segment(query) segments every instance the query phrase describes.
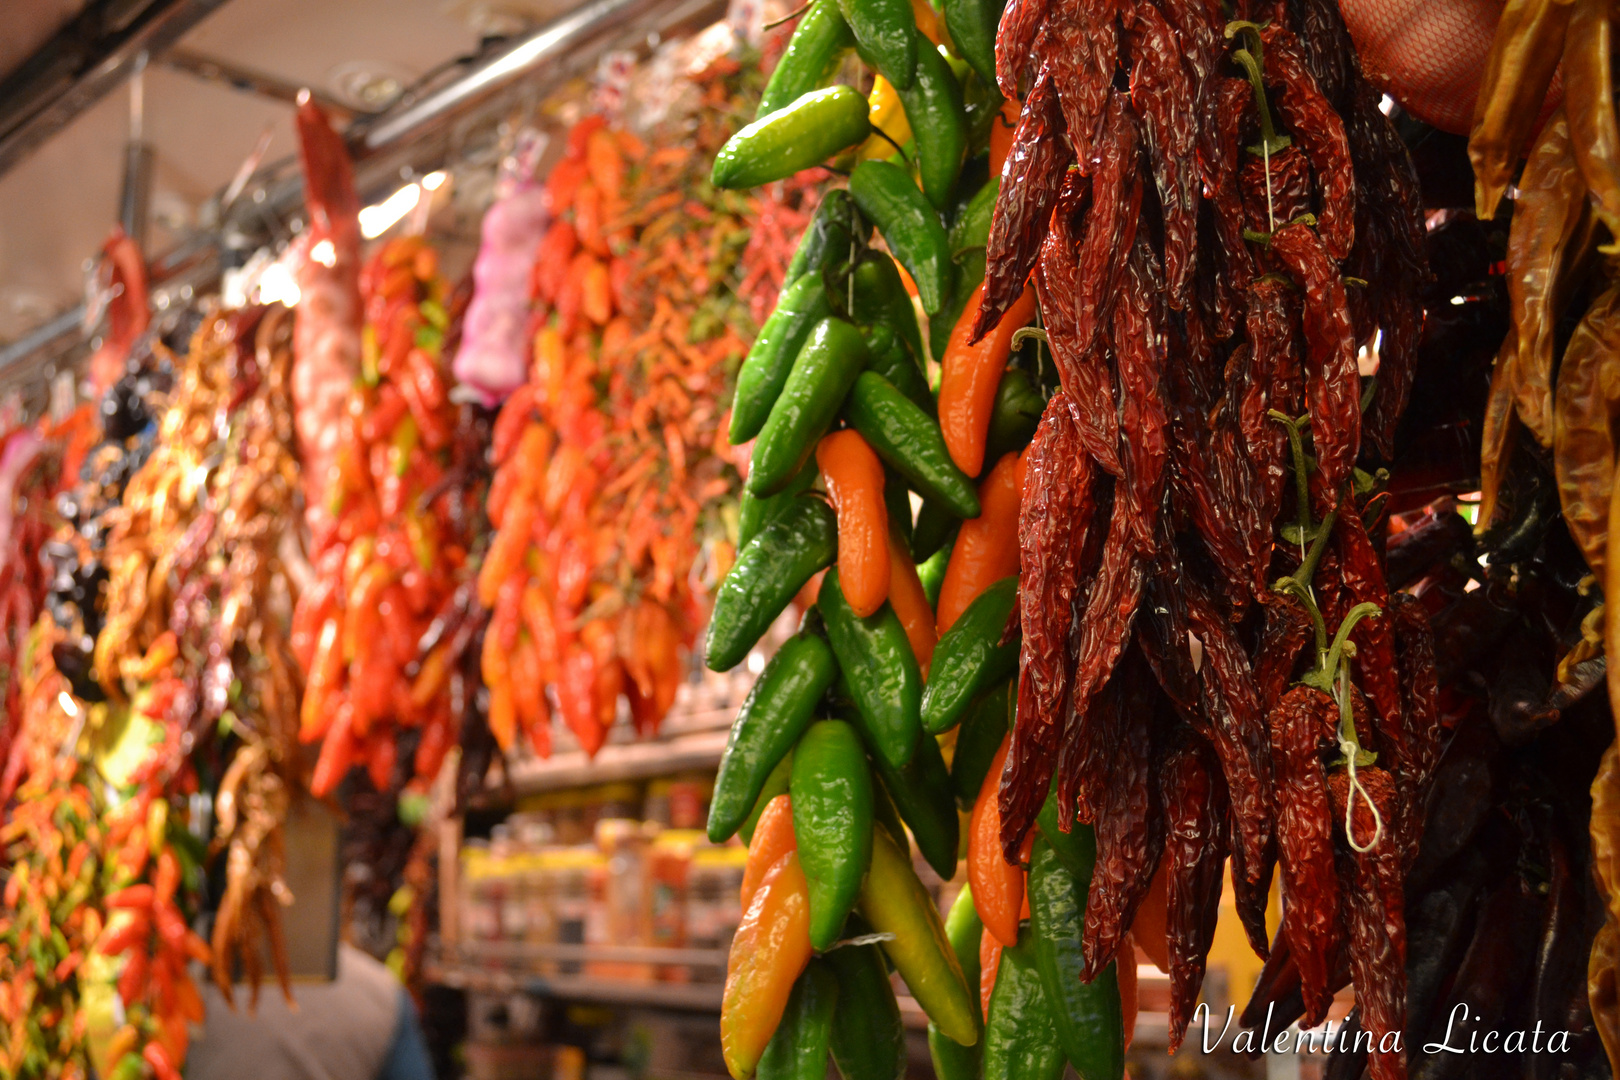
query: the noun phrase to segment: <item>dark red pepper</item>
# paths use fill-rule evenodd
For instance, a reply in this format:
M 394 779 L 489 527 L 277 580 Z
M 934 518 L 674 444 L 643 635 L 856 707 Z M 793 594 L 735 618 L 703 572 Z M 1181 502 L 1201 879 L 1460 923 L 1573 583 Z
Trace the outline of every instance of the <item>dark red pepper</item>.
M 1197 94 L 1191 71 L 1183 64 L 1186 46 L 1159 8 L 1151 4 L 1138 4 L 1127 36 L 1131 55 L 1130 100 L 1142 122 L 1144 143 L 1158 192 L 1163 224 L 1163 252 L 1168 304 L 1172 309 L 1181 310 L 1186 304 L 1197 255 L 1197 221 L 1200 199 L 1196 151 L 1198 131 Z
M 1226 800 L 1224 787 L 1204 745 L 1191 739 L 1172 749 L 1160 767 L 1166 826 L 1166 838 L 1163 858 L 1166 883 L 1166 933 L 1171 982 L 1169 1044 L 1171 1054 L 1179 1047 L 1195 1008 L 1204 977 L 1206 959 L 1216 928 L 1226 860 L 1225 839 Z

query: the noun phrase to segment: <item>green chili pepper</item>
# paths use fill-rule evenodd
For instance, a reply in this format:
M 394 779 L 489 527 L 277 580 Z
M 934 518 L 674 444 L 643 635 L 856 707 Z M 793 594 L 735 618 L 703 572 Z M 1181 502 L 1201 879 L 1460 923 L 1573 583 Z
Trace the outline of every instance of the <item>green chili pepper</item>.
M 1019 643 L 1015 640 L 1005 645 L 999 644 L 1017 603 L 1017 575 L 999 580 L 981 593 L 939 640 L 932 659 L 928 683 L 923 695 L 921 710 L 925 730 L 938 735 L 956 725 L 977 696 L 1017 671 Z
M 948 241 L 937 212 L 904 169 L 883 161 L 865 161 L 856 167 L 850 178 L 849 189 L 859 209 L 879 230 L 888 246 L 916 284 L 923 309 L 931 314 L 941 311 L 948 298 L 955 266 L 950 260 Z
M 922 1009 L 946 1036 L 964 1046 L 975 1045 L 979 1036 L 978 1007 L 948 939 L 932 897 L 915 874 L 909 854 L 880 829 L 874 832 L 871 866 L 860 893 L 860 912 L 877 932 L 891 935 L 882 946 Z
M 950 881 L 955 875 L 960 837 L 960 822 L 955 808 L 950 776 L 937 742 L 926 736 L 919 740 L 911 762 L 901 770 L 893 767 L 873 748 L 873 762 L 882 782 L 880 786 L 889 794 L 927 862 L 943 880 Z
M 941 546 L 923 562 L 918 567 L 919 578 L 930 605 L 937 608 L 938 601 L 944 578 L 959 529 L 959 523 L 953 523 L 947 532 L 945 540 Z M 923 514 L 919 513 L 919 525 Z
M 1045 407 L 1045 401 L 1029 376 L 1018 368 L 1010 368 L 1004 373 L 998 387 L 987 435 L 986 461 L 995 461 L 1007 453 L 1020 451 L 1030 443 Z
M 863 337 L 850 323 L 834 318 L 824 318 L 816 325 L 800 350 L 753 448 L 748 486 L 756 495 L 769 496 L 785 488 L 814 453 L 817 442 L 827 432 L 855 380 L 869 360 Z
M 744 547 L 718 590 L 706 640 L 706 662 L 713 671 L 727 671 L 741 661 L 812 575 L 833 563 L 837 549 L 836 517 L 831 507 L 815 496 L 801 495 L 780 517 L 770 523 Z
M 776 1031 L 767 1045 L 756 1068 L 755 1080 L 825 1080 L 836 1006 L 839 995 L 839 982 L 832 966 L 825 960 L 814 958 L 796 982 Z
M 1023 928 L 1017 947 L 1002 948 L 995 985 L 990 1000 L 983 1059 L 984 1076 L 1011 1080 L 1061 1080 L 1066 1062 L 1052 1006 L 1048 1001 L 1034 961 L 1030 929 Z
M 870 862 L 873 839 L 873 783 L 861 740 L 852 726 L 839 720 L 821 720 L 809 725 L 795 748 L 790 784 L 795 838 L 799 857 L 808 885 L 811 946 L 821 952 L 838 940 L 848 914 L 854 906 Z
M 900 1010 L 883 958 L 876 945 L 846 945 L 828 952 L 825 959 L 834 971 L 840 988 L 832 1026 L 831 1051 L 843 1080 L 900 1080 L 906 1072 L 906 1048 Z
M 840 260 L 848 262 L 851 245 L 864 245 L 870 235 L 870 225 L 861 216 L 847 190 L 838 187 L 824 194 L 785 272 L 784 279 L 791 282 L 806 273 L 819 272 L 830 263 Z
M 944 0 L 943 9 L 945 24 L 958 53 L 969 63 L 986 85 L 996 86 L 995 55 L 996 36 L 1003 6 L 1002 0 Z
M 782 108 L 748 125 L 731 137 L 717 155 L 710 180 L 718 188 L 747 188 L 786 178 L 822 162 L 841 151 L 865 141 L 871 133 L 867 100 L 851 87 L 840 85 L 806 93 Z
M 1078 882 L 1089 883 L 1095 860 L 1095 839 L 1092 828 L 1076 821 L 1069 833 L 1061 830 L 1057 792 L 1058 786 L 1054 780 L 1036 821 L 1041 835 L 1047 842 L 1061 863 Z
M 887 464 L 896 469 L 923 498 L 940 504 L 960 518 L 977 517 L 981 510 L 974 484 L 952 461 L 938 424 L 883 376 L 867 370 L 857 377 L 844 406 L 844 417 Z
M 923 193 L 936 210 L 943 211 L 949 206 L 961 170 L 966 143 L 962 89 L 951 67 L 932 44 L 925 39 L 918 44 L 914 83 L 909 89 L 897 91 L 916 143 L 916 164 Z
M 737 832 L 745 845 L 750 844 L 759 820 L 768 804 L 777 796 L 788 792 L 791 772 L 792 754 L 791 750 L 772 769 L 766 779 L 750 813 Z
M 829 294 L 834 303 L 845 302 L 854 294 L 848 317 L 863 325 L 883 323 L 897 331 L 919 366 L 926 353 L 915 308 L 894 260 L 883 252 L 869 250 L 859 255 L 855 267 L 841 266 L 830 269 Z
M 833 567 L 823 578 L 817 604 L 827 625 L 828 638 L 861 718 L 861 725 L 869 743 L 895 769 L 909 765 L 921 738 L 918 709 L 922 690 L 920 669 L 899 619 L 887 602 L 869 617 L 857 617 L 841 592 L 838 571 Z
M 887 830 L 889 834 L 899 845 L 909 846 L 908 835 L 892 797 L 882 782 L 874 785 L 874 820 L 877 825 Z M 848 711 L 840 713 L 854 723 L 856 718 L 852 708 Z M 875 762 L 881 760 L 874 754 L 871 760 Z
M 888 324 L 880 321 L 863 328 L 871 358 L 869 369 L 886 379 L 908 399 L 930 416 L 936 408 L 936 402 L 928 386 L 925 375 L 904 339 Z
M 908 89 L 913 85 L 921 35 L 918 33 L 909 0 L 840 0 L 840 8 L 854 35 L 857 49 L 865 63 L 880 72 L 898 91 Z
M 735 833 L 756 802 L 769 774 L 811 724 L 818 703 L 837 675 L 837 664 L 826 641 L 816 634 L 802 632 L 782 644 L 748 694 L 733 725 L 720 763 L 710 807 L 707 833 L 714 843 L 722 843 Z
M 1116 966 L 1112 963 L 1089 985 L 1079 980 L 1086 963 L 1081 945 L 1090 867 L 1084 876 L 1075 875 L 1064 863 L 1042 833 L 1033 845 L 1028 883 L 1033 958 L 1040 983 L 1051 1012 L 1059 1045 L 1082 1080 L 1120 1080 L 1124 1070 L 1123 1020 Z M 1075 830 L 1083 844 L 1093 833 L 1090 827 L 1076 823 Z M 1090 845 L 1094 862 L 1094 838 Z
M 755 495 L 744 485 L 739 501 L 738 524 L 738 546 L 739 550 L 757 535 L 759 531 L 793 505 L 795 497 L 811 488 L 820 474 L 813 454 L 784 489 L 776 494 L 762 498 Z
M 938 503 L 924 497 L 923 503 L 917 514 L 913 532 L 913 556 L 921 561 L 928 562 L 949 543 L 961 524 L 961 519 Z M 931 603 L 936 599 L 931 596 Z
M 761 96 L 755 119 L 767 116 L 810 92 L 825 86 L 835 73 L 845 54 L 854 47 L 855 39 L 835 0 L 815 0 L 798 23 Z
M 729 431 L 730 442 L 735 446 L 754 438 L 766 422 L 802 347 L 817 324 L 832 313 L 820 275 L 804 274 L 781 292 L 776 308 L 761 328 L 738 372 Z
M 1009 726 L 1008 722 L 1013 703 L 1014 680 L 1009 679 L 982 696 L 974 703 L 960 724 L 951 769 L 952 782 L 958 805 L 965 810 L 971 810 L 981 789 L 984 780 Z
M 995 204 L 999 193 L 1000 177 L 992 177 L 978 190 L 954 220 L 948 234 L 948 240 L 952 257 L 958 259 L 970 249 L 986 248 Z
M 903 549 L 909 553 L 910 547 L 910 536 L 913 528 L 911 494 L 904 477 L 897 473 L 892 467 L 885 465 L 884 501 L 891 533 L 903 545 Z

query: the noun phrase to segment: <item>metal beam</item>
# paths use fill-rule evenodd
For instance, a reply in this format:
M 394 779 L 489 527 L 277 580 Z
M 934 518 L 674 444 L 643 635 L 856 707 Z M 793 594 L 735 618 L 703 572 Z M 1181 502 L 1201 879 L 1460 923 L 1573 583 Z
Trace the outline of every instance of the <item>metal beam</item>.
M 295 104 L 300 90 L 309 89 L 317 103 L 338 122 L 346 122 L 361 114 L 361 110 L 353 108 L 322 92 L 276 76 L 192 51 L 183 47 L 175 47 L 157 61 L 169 69 L 190 75 L 201 80 L 289 105 Z
M 95 0 L 0 84 L 0 174 L 7 172 L 133 73 L 140 57 L 159 55 L 227 0 Z

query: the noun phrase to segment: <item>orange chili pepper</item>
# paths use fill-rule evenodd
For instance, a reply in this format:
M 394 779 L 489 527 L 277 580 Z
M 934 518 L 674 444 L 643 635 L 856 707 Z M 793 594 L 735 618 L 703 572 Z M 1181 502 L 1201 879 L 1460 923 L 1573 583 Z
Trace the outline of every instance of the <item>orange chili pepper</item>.
M 339 646 L 339 621 L 335 616 L 327 619 L 321 628 L 309 669 L 310 673 L 301 705 L 299 739 L 308 744 L 324 736 L 332 720 L 332 713 L 329 707 L 330 698 L 342 676 L 343 668 L 342 652 Z
M 310 792 L 319 799 L 331 793 L 347 774 L 354 760 L 355 744 L 352 732 L 353 707 L 345 695 L 337 707 L 325 733 L 320 753 L 310 781 Z
M 423 709 L 430 705 L 448 683 L 450 671 L 449 644 L 443 643 L 433 649 L 423 661 L 410 690 L 410 700 L 413 707 Z
M 574 222 L 581 246 L 590 252 L 604 257 L 610 254 L 602 229 L 603 221 L 602 193 L 594 184 L 587 180 L 576 190 L 574 198 Z
M 530 290 L 536 298 L 547 304 L 554 303 L 567 276 L 568 267 L 578 246 L 578 235 L 570 222 L 558 220 L 553 222 L 537 248 Z M 552 173 L 553 178 L 563 170 L 564 166 L 560 164 Z M 554 204 L 553 213 L 560 213 L 562 208 Z
M 721 1013 L 722 1052 L 729 1072 L 737 1080 L 752 1077 L 763 1051 L 778 1027 L 794 983 L 810 960 L 808 887 L 795 852 L 788 852 L 768 871 L 739 925 L 731 947 Z
M 596 188 L 604 193 L 617 193 L 622 189 L 624 177 L 624 162 L 617 141 L 612 133 L 605 129 L 599 128 L 588 137 L 585 148 L 585 153 L 589 175 Z
M 586 178 L 588 170 L 586 162 L 582 159 L 571 159 L 565 158 L 554 167 L 547 178 L 547 190 L 550 196 L 552 214 L 562 214 L 573 205 L 579 188 Z
M 397 762 L 398 743 L 391 732 L 379 729 L 368 742 L 366 750 L 366 766 L 369 777 L 375 790 L 385 793 L 391 789 L 394 770 Z
M 510 752 L 515 742 L 518 721 L 515 701 L 511 684 L 509 680 L 489 684 L 488 726 L 502 752 Z
M 1166 863 L 1162 862 L 1137 910 L 1130 928 L 1131 937 L 1161 972 L 1168 973 L 1169 967 L 1166 919 L 1167 899 L 1167 886 Z
M 825 436 L 816 448 L 816 460 L 838 518 L 838 569 L 844 595 L 857 616 L 868 617 L 880 608 L 888 596 L 890 580 L 887 513 L 883 496 L 885 479 L 882 464 L 863 438 L 851 428 Z
M 589 755 L 594 755 L 605 740 L 605 732 L 596 713 L 594 701 L 597 681 L 596 662 L 589 649 L 579 648 L 568 652 L 561 665 L 561 677 L 557 685 L 558 700 L 564 721 Z
M 950 556 L 938 602 L 937 631 L 942 636 L 988 585 L 1019 572 L 1018 524 L 1023 476 L 1022 459 L 1010 452 L 998 462 L 980 486 L 981 516 L 963 523 Z
M 1132 1043 L 1139 1010 L 1138 974 L 1134 940 L 1128 932 L 1122 938 L 1116 965 L 1123 1015 L 1124 1047 L 1128 1051 Z
M 1000 115 L 991 124 L 989 148 L 990 154 L 990 175 L 999 177 L 1013 142 L 1013 136 L 1020 118 L 1021 106 L 1017 100 L 1009 99 L 1004 102 Z
M 740 906 L 746 911 L 766 874 L 786 853 L 796 851 L 796 838 L 794 830 L 790 795 L 782 794 L 774 797 L 760 814 L 748 852 L 744 875 L 740 891 Z
M 939 419 L 946 446 L 955 464 L 971 477 L 979 476 L 984 464 L 985 447 L 997 389 L 1011 354 L 1013 334 L 1032 319 L 1035 307 L 1034 290 L 1028 286 L 1003 316 L 999 324 L 976 344 L 969 342 L 985 289 L 982 283 L 972 295 L 953 329 L 942 362 L 938 407 Z
M 906 544 L 891 531 L 888 543 L 890 569 L 888 599 L 900 621 L 925 679 L 937 641 L 935 617 Z
M 598 258 L 583 256 L 576 260 L 576 266 L 581 274 L 581 286 L 582 290 L 580 310 L 585 317 L 598 326 L 605 325 L 613 316 L 614 310 L 607 267 Z
M 153 880 L 154 884 L 152 898 L 155 904 L 165 905 L 171 903 L 180 882 L 180 866 L 171 848 L 165 847 L 158 857 Z
M 980 987 L 981 1007 L 985 1021 L 988 1022 L 988 1010 L 996 979 L 1003 945 L 987 928 L 982 931 L 979 951 L 980 965 Z
M 503 583 L 521 568 L 522 560 L 529 546 L 532 531 L 539 509 L 530 493 L 525 489 L 519 493 L 507 507 L 503 526 L 497 533 L 484 557 L 477 581 L 477 589 L 480 602 L 487 608 L 493 608 Z
M 1010 734 L 1005 737 L 987 773 L 972 812 L 970 823 L 967 858 L 968 876 L 975 908 L 988 931 L 1003 945 L 1016 946 L 1020 911 L 1024 900 L 1024 876 L 1021 868 L 1006 863 L 1001 845 L 998 791 L 1010 744 Z

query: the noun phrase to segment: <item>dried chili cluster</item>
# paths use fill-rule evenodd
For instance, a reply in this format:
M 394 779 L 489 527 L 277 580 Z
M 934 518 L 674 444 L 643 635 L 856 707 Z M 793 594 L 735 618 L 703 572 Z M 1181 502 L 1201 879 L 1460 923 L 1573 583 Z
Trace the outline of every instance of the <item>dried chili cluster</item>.
M 528 382 L 508 399 L 495 426 L 492 455 L 497 467 L 487 509 L 497 531 L 479 573 L 478 599 L 493 612 L 483 654 L 483 677 L 490 690 L 490 724 L 502 749 L 510 749 L 521 729 L 537 753 L 550 754 L 550 697 L 580 745 L 593 755 L 603 743 L 624 697 L 638 732 L 655 732 L 686 673 L 682 656 L 704 619 L 706 585 L 730 563 L 720 506 L 735 495 L 739 481 L 725 439 L 723 400 L 758 321 L 767 313 L 808 212 L 806 181 L 751 196 L 717 191 L 707 183 L 708 160 L 728 135 L 734 106 L 730 64 L 697 77 L 706 104 L 692 133 L 653 149 L 594 115 L 571 130 L 566 153 L 547 180 L 553 218 L 534 260 L 533 361 Z
M 412 754 L 409 775 L 432 781 L 460 728 L 449 684 L 477 626 L 467 623 L 470 593 L 461 587 L 481 479 L 476 461 L 482 433 L 474 409 L 452 403 L 443 353 L 450 303 L 434 250 L 418 237 L 386 243 L 368 262 L 359 276 L 364 312 L 359 380 L 352 388 L 323 508 L 329 526 L 311 537 L 315 581 L 299 596 L 292 627 L 292 645 L 307 676 L 298 737 L 322 746 L 310 787 L 317 797 L 332 792 L 353 765 L 363 765 L 379 792 L 393 789 L 398 761 Z
M 1301 985 L 1307 1025 L 1321 1022 L 1335 990 L 1352 980 L 1362 1026 L 1374 1036 L 1373 1076 L 1404 1076 L 1405 944 L 1401 879 L 1416 848 L 1422 801 L 1440 747 L 1430 633 L 1422 611 L 1389 589 L 1380 552 L 1385 499 L 1357 462 L 1388 455 L 1414 374 L 1427 270 L 1420 196 L 1408 153 L 1358 67 L 1335 4 L 1321 0 L 1237 3 L 1232 21 L 1204 0 L 1096 4 L 1013 0 L 1000 19 L 996 71 L 1004 93 L 1023 100 L 991 227 L 984 299 L 974 332 L 986 334 L 1032 281 L 1059 381 L 1026 459 L 1020 606 L 1023 640 L 1016 723 L 1000 790 L 1002 847 L 1014 862 L 1052 786 L 1061 820 L 1094 822 L 1099 854 L 1085 919 L 1087 969 L 1097 973 L 1114 957 L 1157 873 L 1165 880 L 1173 1046 L 1179 1042 L 1195 1001 L 1214 924 L 1203 918 L 1228 855 L 1240 913 L 1257 952 L 1287 955 Z M 1284 921 L 1276 944 L 1266 942 L 1264 902 L 1280 865 Z M 1360 354 L 1377 355 L 1376 375 L 1360 375 Z

